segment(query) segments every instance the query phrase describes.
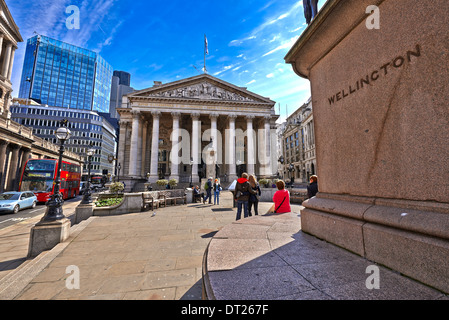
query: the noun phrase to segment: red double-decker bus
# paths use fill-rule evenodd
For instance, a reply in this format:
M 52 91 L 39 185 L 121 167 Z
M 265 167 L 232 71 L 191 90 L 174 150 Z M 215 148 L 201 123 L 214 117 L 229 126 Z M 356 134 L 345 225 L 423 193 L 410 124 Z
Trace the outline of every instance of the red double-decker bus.
M 19 187 L 19 191 L 32 191 L 37 197 L 38 202 L 45 202 L 49 200 L 54 190 L 54 184 L 56 177 L 58 161 L 53 159 L 31 159 L 26 162 L 23 171 Z M 79 165 L 73 164 L 62 160 L 60 179 L 61 180 L 60 191 L 65 199 L 76 197 L 79 193 L 80 182 L 81 174 L 81 170 Z

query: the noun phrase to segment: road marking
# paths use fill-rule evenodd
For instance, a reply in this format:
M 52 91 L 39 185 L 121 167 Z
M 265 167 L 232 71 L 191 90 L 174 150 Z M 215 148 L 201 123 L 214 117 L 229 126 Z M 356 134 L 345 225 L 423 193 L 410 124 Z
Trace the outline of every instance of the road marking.
M 36 209 L 29 212 L 29 213 L 33 213 L 40 210 L 44 210 L 46 208 L 38 208 L 40 209 Z
M 0 222 L 1 223 L 7 222 L 13 219 L 14 218 L 11 218 Z
M 15 221 L 21 221 L 26 220 L 31 218 L 29 217 L 23 217 L 19 218 L 13 218 L 10 220 Z

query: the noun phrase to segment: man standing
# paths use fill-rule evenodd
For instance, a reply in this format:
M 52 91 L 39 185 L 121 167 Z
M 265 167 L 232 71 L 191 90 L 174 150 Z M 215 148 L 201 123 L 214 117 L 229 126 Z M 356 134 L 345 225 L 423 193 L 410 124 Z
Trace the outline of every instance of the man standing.
M 207 198 L 210 201 L 207 203 L 211 204 L 212 194 L 212 177 L 209 177 L 207 182 L 206 182 L 204 187 L 206 191 L 206 197 L 204 197 L 203 202 L 203 204 L 206 203 Z

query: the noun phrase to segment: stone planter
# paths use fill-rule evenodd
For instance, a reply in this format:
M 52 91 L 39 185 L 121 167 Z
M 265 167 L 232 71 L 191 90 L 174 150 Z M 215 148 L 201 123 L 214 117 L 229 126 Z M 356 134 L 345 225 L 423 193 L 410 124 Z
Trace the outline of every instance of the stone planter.
M 103 207 L 94 207 L 93 212 L 93 216 L 103 216 L 116 215 L 128 213 L 133 213 L 140 212 L 142 208 L 142 193 L 124 193 L 122 202 L 118 204 L 113 206 Z

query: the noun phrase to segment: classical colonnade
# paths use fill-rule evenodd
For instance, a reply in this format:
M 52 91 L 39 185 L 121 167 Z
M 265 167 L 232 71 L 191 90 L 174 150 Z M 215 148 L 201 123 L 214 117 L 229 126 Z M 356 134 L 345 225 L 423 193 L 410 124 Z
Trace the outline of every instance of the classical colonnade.
M 118 161 L 124 170 L 123 174 L 133 178 L 148 178 L 149 182 L 156 182 L 159 177 L 159 152 L 162 141 L 161 136 L 168 137 L 171 143 L 168 147 L 170 154 L 169 164 L 170 168 L 170 179 L 180 180 L 182 165 L 190 167 L 188 175 L 194 184 L 200 180 L 199 168 L 200 164 L 224 164 L 221 176 L 225 173 L 230 182 L 238 176 L 237 166 L 244 165 L 248 173 L 260 176 L 272 176 L 277 169 L 273 169 L 271 158 L 272 139 L 275 135 L 274 118 L 269 114 L 247 114 L 235 112 L 200 112 L 175 109 L 171 110 L 146 110 L 132 109 L 129 117 L 121 117 L 120 126 Z M 214 151 L 213 156 L 208 155 L 208 150 Z

